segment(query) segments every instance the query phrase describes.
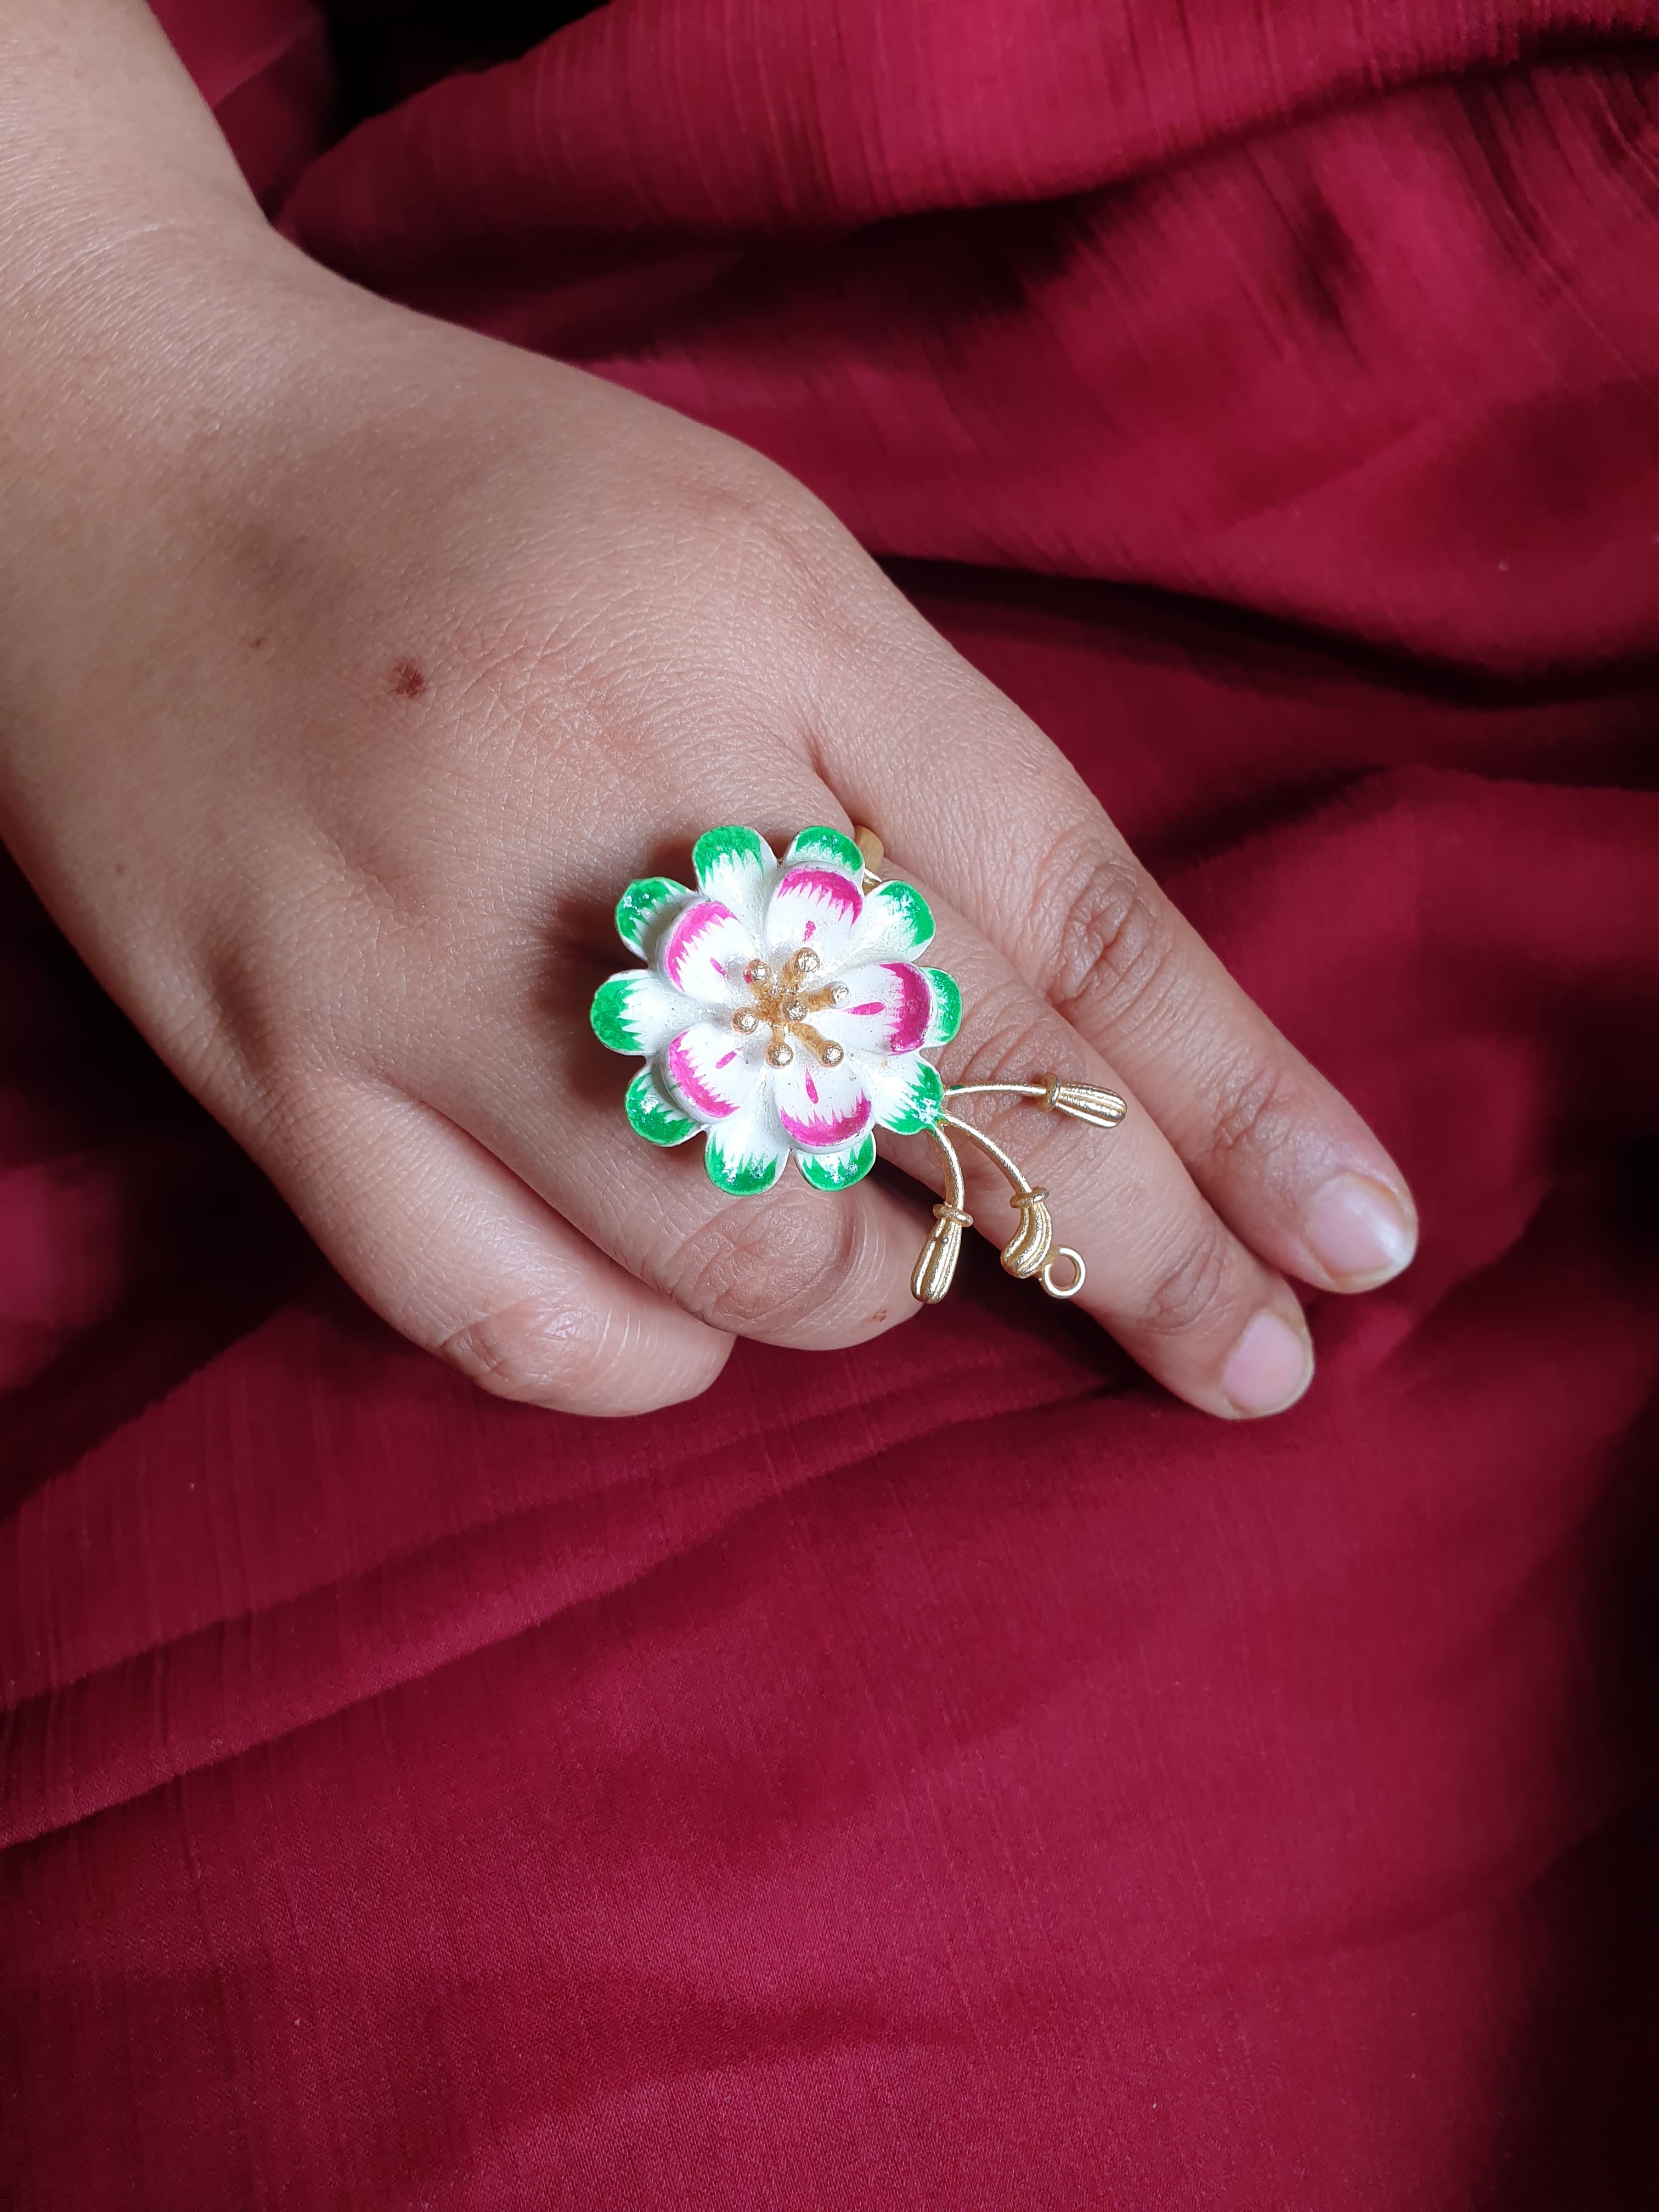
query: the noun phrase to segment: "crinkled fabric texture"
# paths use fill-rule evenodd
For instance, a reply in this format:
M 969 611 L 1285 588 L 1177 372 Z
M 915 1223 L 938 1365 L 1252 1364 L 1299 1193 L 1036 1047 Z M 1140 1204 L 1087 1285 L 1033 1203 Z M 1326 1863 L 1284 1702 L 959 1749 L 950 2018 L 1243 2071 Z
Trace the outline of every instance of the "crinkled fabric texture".
M 0 1349 L 8 1390 L 0 1497 L 2 2192 L 17 2208 L 984 2208 L 984 2212 L 1615 2212 L 1652 2200 L 1654 1375 L 1659 1362 L 1659 805 L 1653 773 L 1659 578 L 1659 18 L 1635 0 L 1296 0 L 1261 10 L 1227 0 L 618 0 L 507 66 L 450 79 L 336 139 L 320 21 L 301 0 L 169 0 L 163 14 L 277 220 L 307 249 L 372 287 L 592 367 L 761 446 L 827 497 L 951 638 L 1053 733 L 1252 994 L 1376 1122 L 1415 1182 L 1425 1228 L 1419 1265 L 1364 1302 L 1315 1301 L 1321 1383 L 1290 1417 L 1240 1431 L 1174 1407 L 1088 1328 L 973 1257 L 950 1304 L 862 1350 L 817 1358 L 746 1346 L 696 1407 L 609 1426 L 493 1403 L 392 1337 L 331 1280 L 248 1165 L 157 1068 L 14 880 L 0 902 Z

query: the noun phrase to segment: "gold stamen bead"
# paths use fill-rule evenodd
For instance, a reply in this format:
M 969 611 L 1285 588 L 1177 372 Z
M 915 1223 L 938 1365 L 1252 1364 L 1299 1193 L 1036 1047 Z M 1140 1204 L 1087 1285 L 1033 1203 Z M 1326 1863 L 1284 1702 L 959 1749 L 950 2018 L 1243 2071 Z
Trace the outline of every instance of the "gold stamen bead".
M 834 1068 L 841 1064 L 844 1057 L 843 1048 L 838 1044 L 832 1042 L 825 1045 L 821 1054 L 823 1065 Z
M 769 983 L 772 979 L 772 972 L 768 963 L 763 960 L 757 959 L 749 963 L 744 972 L 745 979 L 752 986 L 761 986 Z
M 782 1068 L 791 1064 L 794 1056 L 793 1049 L 787 1043 L 781 1041 L 775 1041 L 769 1047 L 765 1056 L 768 1063 L 775 1068 Z
M 735 1012 L 732 1018 L 731 1025 L 734 1031 L 744 1036 L 752 1036 L 759 1027 L 758 1017 L 753 1007 L 743 1007 Z

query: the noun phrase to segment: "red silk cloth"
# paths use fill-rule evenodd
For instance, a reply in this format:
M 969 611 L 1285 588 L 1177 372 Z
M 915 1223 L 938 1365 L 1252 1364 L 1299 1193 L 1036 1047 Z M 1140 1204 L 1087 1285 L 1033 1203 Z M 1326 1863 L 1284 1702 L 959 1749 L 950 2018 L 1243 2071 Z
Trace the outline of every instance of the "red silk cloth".
M 748 1346 L 695 1408 L 605 1425 L 493 1403 L 393 1338 L 333 1282 L 242 1158 L 159 1069 L 12 878 L 0 913 L 0 2199 L 36 2209 L 958 2208 L 998 2212 L 1610 2212 L 1650 2200 L 1654 1993 L 1651 1668 L 1658 1281 L 1659 14 L 1633 0 L 1289 0 L 1269 9 L 1225 0 L 619 0 L 502 68 L 453 77 L 339 137 L 321 22 L 300 0 L 169 0 L 161 13 L 270 210 L 307 250 L 382 291 L 595 368 L 761 446 L 827 497 L 960 647 L 1044 724 L 1254 994 L 1373 1119 L 1414 1181 L 1425 1234 L 1411 1273 L 1363 1302 L 1312 1301 L 1322 1379 L 1292 1415 L 1241 1431 L 1172 1405 L 1087 1326 L 974 1260 L 948 1305 L 858 1351 L 817 1358 Z

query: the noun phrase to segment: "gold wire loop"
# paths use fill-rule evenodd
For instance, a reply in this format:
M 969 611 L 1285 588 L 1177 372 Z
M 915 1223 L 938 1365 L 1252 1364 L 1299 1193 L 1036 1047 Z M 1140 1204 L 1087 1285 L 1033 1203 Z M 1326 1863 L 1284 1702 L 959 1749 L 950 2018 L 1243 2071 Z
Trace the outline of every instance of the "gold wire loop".
M 945 1197 L 934 1209 L 935 1223 L 912 1273 L 912 1293 L 921 1303 L 939 1303 L 950 1287 L 959 1259 L 962 1231 L 973 1224 L 965 1208 L 965 1186 L 954 1139 L 966 1139 L 988 1158 L 1008 1182 L 1019 1224 L 1000 1251 L 1001 1265 L 1016 1279 L 1037 1279 L 1047 1294 L 1060 1301 L 1076 1297 L 1086 1281 L 1086 1264 L 1074 1248 L 1054 1246 L 1054 1227 L 1045 1189 L 1031 1183 L 1004 1146 L 956 1114 L 943 1109 L 929 1132 L 945 1163 Z M 1127 1115 L 1127 1102 L 1097 1085 L 1066 1082 L 1052 1072 L 1038 1084 L 967 1084 L 947 1086 L 943 1096 L 948 1103 L 984 1095 L 1024 1098 L 1046 1111 L 1060 1111 L 1099 1128 L 1115 1127 Z M 1069 1277 L 1062 1281 L 1056 1271 L 1066 1262 Z
M 1039 1277 L 1045 1292 L 1055 1299 L 1066 1300 L 1075 1297 L 1084 1286 L 1087 1271 L 1081 1256 L 1073 1248 L 1060 1247 L 1040 1271 Z M 1073 1270 L 1072 1280 L 1063 1285 L 1054 1279 L 1054 1267 L 1061 1261 L 1070 1261 Z

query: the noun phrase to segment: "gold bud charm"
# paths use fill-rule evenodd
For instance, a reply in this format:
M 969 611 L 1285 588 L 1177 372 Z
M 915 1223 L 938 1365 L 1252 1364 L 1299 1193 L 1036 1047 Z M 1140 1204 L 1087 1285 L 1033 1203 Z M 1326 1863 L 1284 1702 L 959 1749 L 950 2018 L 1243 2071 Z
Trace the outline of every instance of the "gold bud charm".
M 1043 1188 L 1033 1188 L 1013 1194 L 1009 1202 L 1020 1214 L 1019 1224 L 1001 1252 L 1001 1266 L 1012 1277 L 1024 1280 L 1040 1273 L 1048 1261 L 1053 1243 L 1053 1225 Z
M 1059 1110 L 1093 1126 L 1108 1129 L 1121 1123 L 1127 1115 L 1127 1103 L 1121 1097 L 1094 1085 L 1061 1081 L 1057 1075 L 1049 1075 L 1038 1103 L 1043 1110 Z
M 1051 1075 L 1036 1103 L 1045 1113 L 1069 1113 L 1080 1121 L 1090 1121 L 1097 1128 L 1115 1128 L 1129 1109 L 1114 1091 L 1102 1091 L 1098 1084 L 1061 1084 L 1056 1075 Z
M 911 1280 L 912 1295 L 920 1304 L 936 1304 L 943 1299 L 951 1287 L 959 1257 L 963 1228 L 972 1225 L 972 1217 L 959 1207 L 945 1202 L 934 1206 L 935 1224 L 921 1252 Z

